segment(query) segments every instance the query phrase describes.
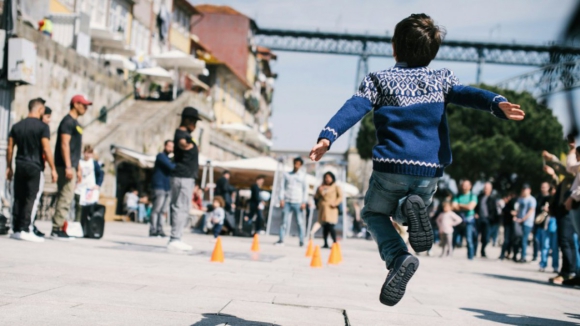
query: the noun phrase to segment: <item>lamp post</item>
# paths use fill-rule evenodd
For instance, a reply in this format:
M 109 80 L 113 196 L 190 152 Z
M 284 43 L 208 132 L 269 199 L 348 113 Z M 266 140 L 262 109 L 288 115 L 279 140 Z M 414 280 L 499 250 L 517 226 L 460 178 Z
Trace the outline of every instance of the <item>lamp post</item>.
M 4 36 L 0 45 L 2 55 L 2 66 L 0 70 L 0 172 L 0 194 L 7 198 L 8 190 L 8 185 L 5 173 L 7 166 L 6 164 L 7 144 L 9 130 L 11 123 L 10 115 L 12 103 L 14 99 L 14 92 L 15 88 L 14 84 L 8 81 L 8 39 L 15 35 L 16 9 L 15 4 L 13 0 L 4 0 L 2 15 L 0 17 L 0 28 Z

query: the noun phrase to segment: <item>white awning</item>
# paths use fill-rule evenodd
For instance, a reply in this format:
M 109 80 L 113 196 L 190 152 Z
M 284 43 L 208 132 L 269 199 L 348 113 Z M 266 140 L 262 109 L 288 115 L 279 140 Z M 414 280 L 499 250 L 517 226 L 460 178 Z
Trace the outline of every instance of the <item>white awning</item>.
M 205 67 L 205 61 L 200 60 L 195 58 L 191 55 L 176 50 L 172 50 L 152 57 L 152 59 L 156 61 L 158 65 L 166 69 L 177 69 L 181 71 L 187 72 L 194 75 L 208 75 L 209 73 Z
M 188 74 L 188 79 L 189 77 L 192 81 L 192 83 L 206 90 L 209 90 L 209 86 L 203 82 L 198 78 L 194 75 L 190 74 Z
M 160 67 L 153 67 L 151 68 L 145 68 L 137 70 L 136 72 L 141 75 L 145 75 L 151 77 L 152 80 L 162 82 L 171 82 L 173 81 L 173 77 L 171 73 L 164 69 Z
M 92 53 L 91 55 L 94 59 L 101 60 L 109 62 L 110 66 L 114 68 L 121 69 L 126 69 L 132 71 L 136 69 L 136 64 L 130 60 L 125 56 L 117 54 L 104 54 L 100 55 L 96 53 Z
M 218 127 L 225 132 L 231 135 L 237 136 L 241 138 L 246 141 L 250 142 L 256 145 L 264 145 L 269 147 L 273 146 L 271 140 L 267 139 L 263 134 L 256 130 L 251 128 L 245 124 L 239 123 L 234 123 L 230 124 L 224 124 Z
M 111 152 L 116 160 L 120 160 L 134 164 L 141 168 L 146 169 L 152 169 L 154 166 L 156 158 L 156 155 L 145 154 L 137 151 L 132 150 L 128 148 L 111 145 Z M 199 154 L 199 163 L 200 169 L 204 169 L 203 168 L 208 160 L 206 156 Z

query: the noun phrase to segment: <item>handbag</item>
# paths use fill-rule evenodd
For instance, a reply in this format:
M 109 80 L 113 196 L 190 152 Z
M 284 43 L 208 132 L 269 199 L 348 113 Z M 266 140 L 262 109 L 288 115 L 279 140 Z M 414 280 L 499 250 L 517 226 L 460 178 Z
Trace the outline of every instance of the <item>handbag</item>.
M 523 236 L 523 227 L 521 223 L 514 222 L 514 238 L 522 238 Z
M 548 216 L 549 215 L 548 212 L 543 211 L 535 217 L 535 223 L 536 225 L 540 225 L 544 223 Z

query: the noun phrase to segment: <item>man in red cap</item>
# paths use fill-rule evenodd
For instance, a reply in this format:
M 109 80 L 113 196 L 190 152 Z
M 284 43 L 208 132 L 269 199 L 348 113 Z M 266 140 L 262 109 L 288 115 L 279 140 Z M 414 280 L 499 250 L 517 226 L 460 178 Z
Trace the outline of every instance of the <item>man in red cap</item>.
M 56 239 L 61 240 L 69 240 L 75 238 L 70 238 L 63 228 L 68 217 L 72 201 L 74 197 L 75 184 L 81 180 L 81 171 L 79 168 L 79 162 L 81 157 L 82 137 L 83 130 L 77 120 L 80 116 L 84 115 L 88 108 L 92 103 L 82 95 L 74 95 L 70 102 L 70 112 L 62 120 L 58 128 L 58 136 L 55 151 L 55 163 L 58 175 L 58 190 L 55 214 L 53 218 L 53 226 L 51 236 Z

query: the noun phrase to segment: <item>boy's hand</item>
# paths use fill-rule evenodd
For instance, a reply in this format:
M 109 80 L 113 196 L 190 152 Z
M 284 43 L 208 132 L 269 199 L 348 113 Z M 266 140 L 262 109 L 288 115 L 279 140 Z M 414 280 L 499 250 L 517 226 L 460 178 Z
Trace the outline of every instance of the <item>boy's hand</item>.
M 321 139 L 312 149 L 309 156 L 311 160 L 315 161 L 319 161 L 328 150 L 330 144 L 329 140 L 325 139 Z
M 525 115 L 524 111 L 520 109 L 520 105 L 509 103 L 511 102 L 502 102 L 498 104 L 499 108 L 501 109 L 508 119 L 513 120 L 519 121 L 524 119 Z

